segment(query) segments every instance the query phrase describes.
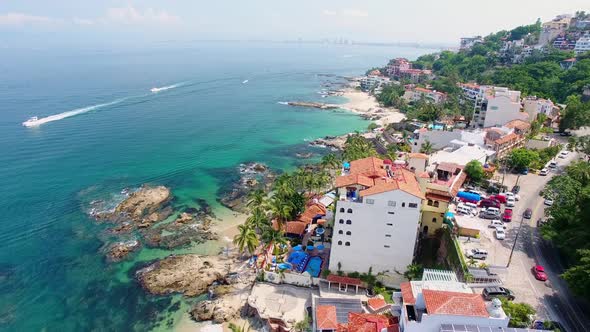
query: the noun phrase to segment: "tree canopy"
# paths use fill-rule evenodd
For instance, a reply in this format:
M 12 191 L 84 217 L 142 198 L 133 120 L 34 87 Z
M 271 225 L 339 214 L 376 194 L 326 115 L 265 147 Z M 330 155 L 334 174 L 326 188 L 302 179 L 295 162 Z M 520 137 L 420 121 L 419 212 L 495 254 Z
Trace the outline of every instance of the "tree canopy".
M 466 173 L 469 177 L 472 182 L 476 182 L 476 183 L 480 181 L 484 178 L 484 171 L 483 167 L 480 162 L 476 160 L 472 160 L 466 164 L 465 169 L 464 169 Z
M 510 166 L 515 169 L 520 170 L 528 168 L 535 160 L 539 159 L 539 155 L 537 151 L 523 148 L 519 148 L 511 151 L 508 157 L 508 161 Z

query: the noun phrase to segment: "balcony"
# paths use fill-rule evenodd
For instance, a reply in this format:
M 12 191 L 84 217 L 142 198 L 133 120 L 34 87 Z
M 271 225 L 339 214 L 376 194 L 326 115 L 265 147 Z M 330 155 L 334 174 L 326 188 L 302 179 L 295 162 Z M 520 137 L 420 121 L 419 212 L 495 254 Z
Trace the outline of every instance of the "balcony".
M 345 193 L 341 193 L 339 197 L 339 201 L 345 201 L 355 203 L 362 203 L 363 201 L 362 197 L 360 197 L 359 192 L 359 190 L 353 191 L 348 189 Z

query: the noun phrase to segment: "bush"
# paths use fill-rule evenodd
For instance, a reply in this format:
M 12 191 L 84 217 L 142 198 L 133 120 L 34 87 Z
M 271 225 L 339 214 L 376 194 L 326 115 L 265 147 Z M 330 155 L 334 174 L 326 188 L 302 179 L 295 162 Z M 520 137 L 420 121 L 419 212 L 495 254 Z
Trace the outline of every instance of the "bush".
M 373 131 L 373 130 L 378 128 L 378 125 L 375 123 L 373 122 L 369 124 L 367 129 L 369 130 L 367 131 Z
M 331 271 L 327 269 L 322 271 L 322 276 L 324 279 L 328 277 L 331 273 Z
M 355 271 L 356 272 L 351 272 L 347 274 L 348 277 L 355 278 L 360 278 L 360 273 Z

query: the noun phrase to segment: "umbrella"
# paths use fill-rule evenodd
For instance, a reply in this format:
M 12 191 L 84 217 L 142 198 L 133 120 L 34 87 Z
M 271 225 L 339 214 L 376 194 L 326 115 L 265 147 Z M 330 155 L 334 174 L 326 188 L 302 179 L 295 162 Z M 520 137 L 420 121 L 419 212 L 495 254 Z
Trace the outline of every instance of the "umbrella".
M 295 251 L 302 251 L 303 249 L 301 245 L 298 245 L 293 248 Z

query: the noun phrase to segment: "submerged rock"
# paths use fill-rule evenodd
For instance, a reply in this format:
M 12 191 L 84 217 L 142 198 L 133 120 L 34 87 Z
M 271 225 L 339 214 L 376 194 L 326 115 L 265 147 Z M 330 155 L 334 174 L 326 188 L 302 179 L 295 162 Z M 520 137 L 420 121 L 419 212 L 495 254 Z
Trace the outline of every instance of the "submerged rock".
M 246 212 L 246 207 L 247 197 L 250 192 L 259 188 L 269 190 L 276 175 L 265 165 L 253 162 L 253 163 L 241 164 L 239 168 L 240 177 L 230 186 L 232 187 L 226 189 L 219 194 L 221 204 L 237 212 Z
M 129 240 L 131 241 L 119 242 L 111 246 L 108 250 L 107 257 L 110 261 L 115 262 L 120 261 L 124 259 L 132 252 L 138 249 L 140 245 L 139 241 L 135 240 Z

